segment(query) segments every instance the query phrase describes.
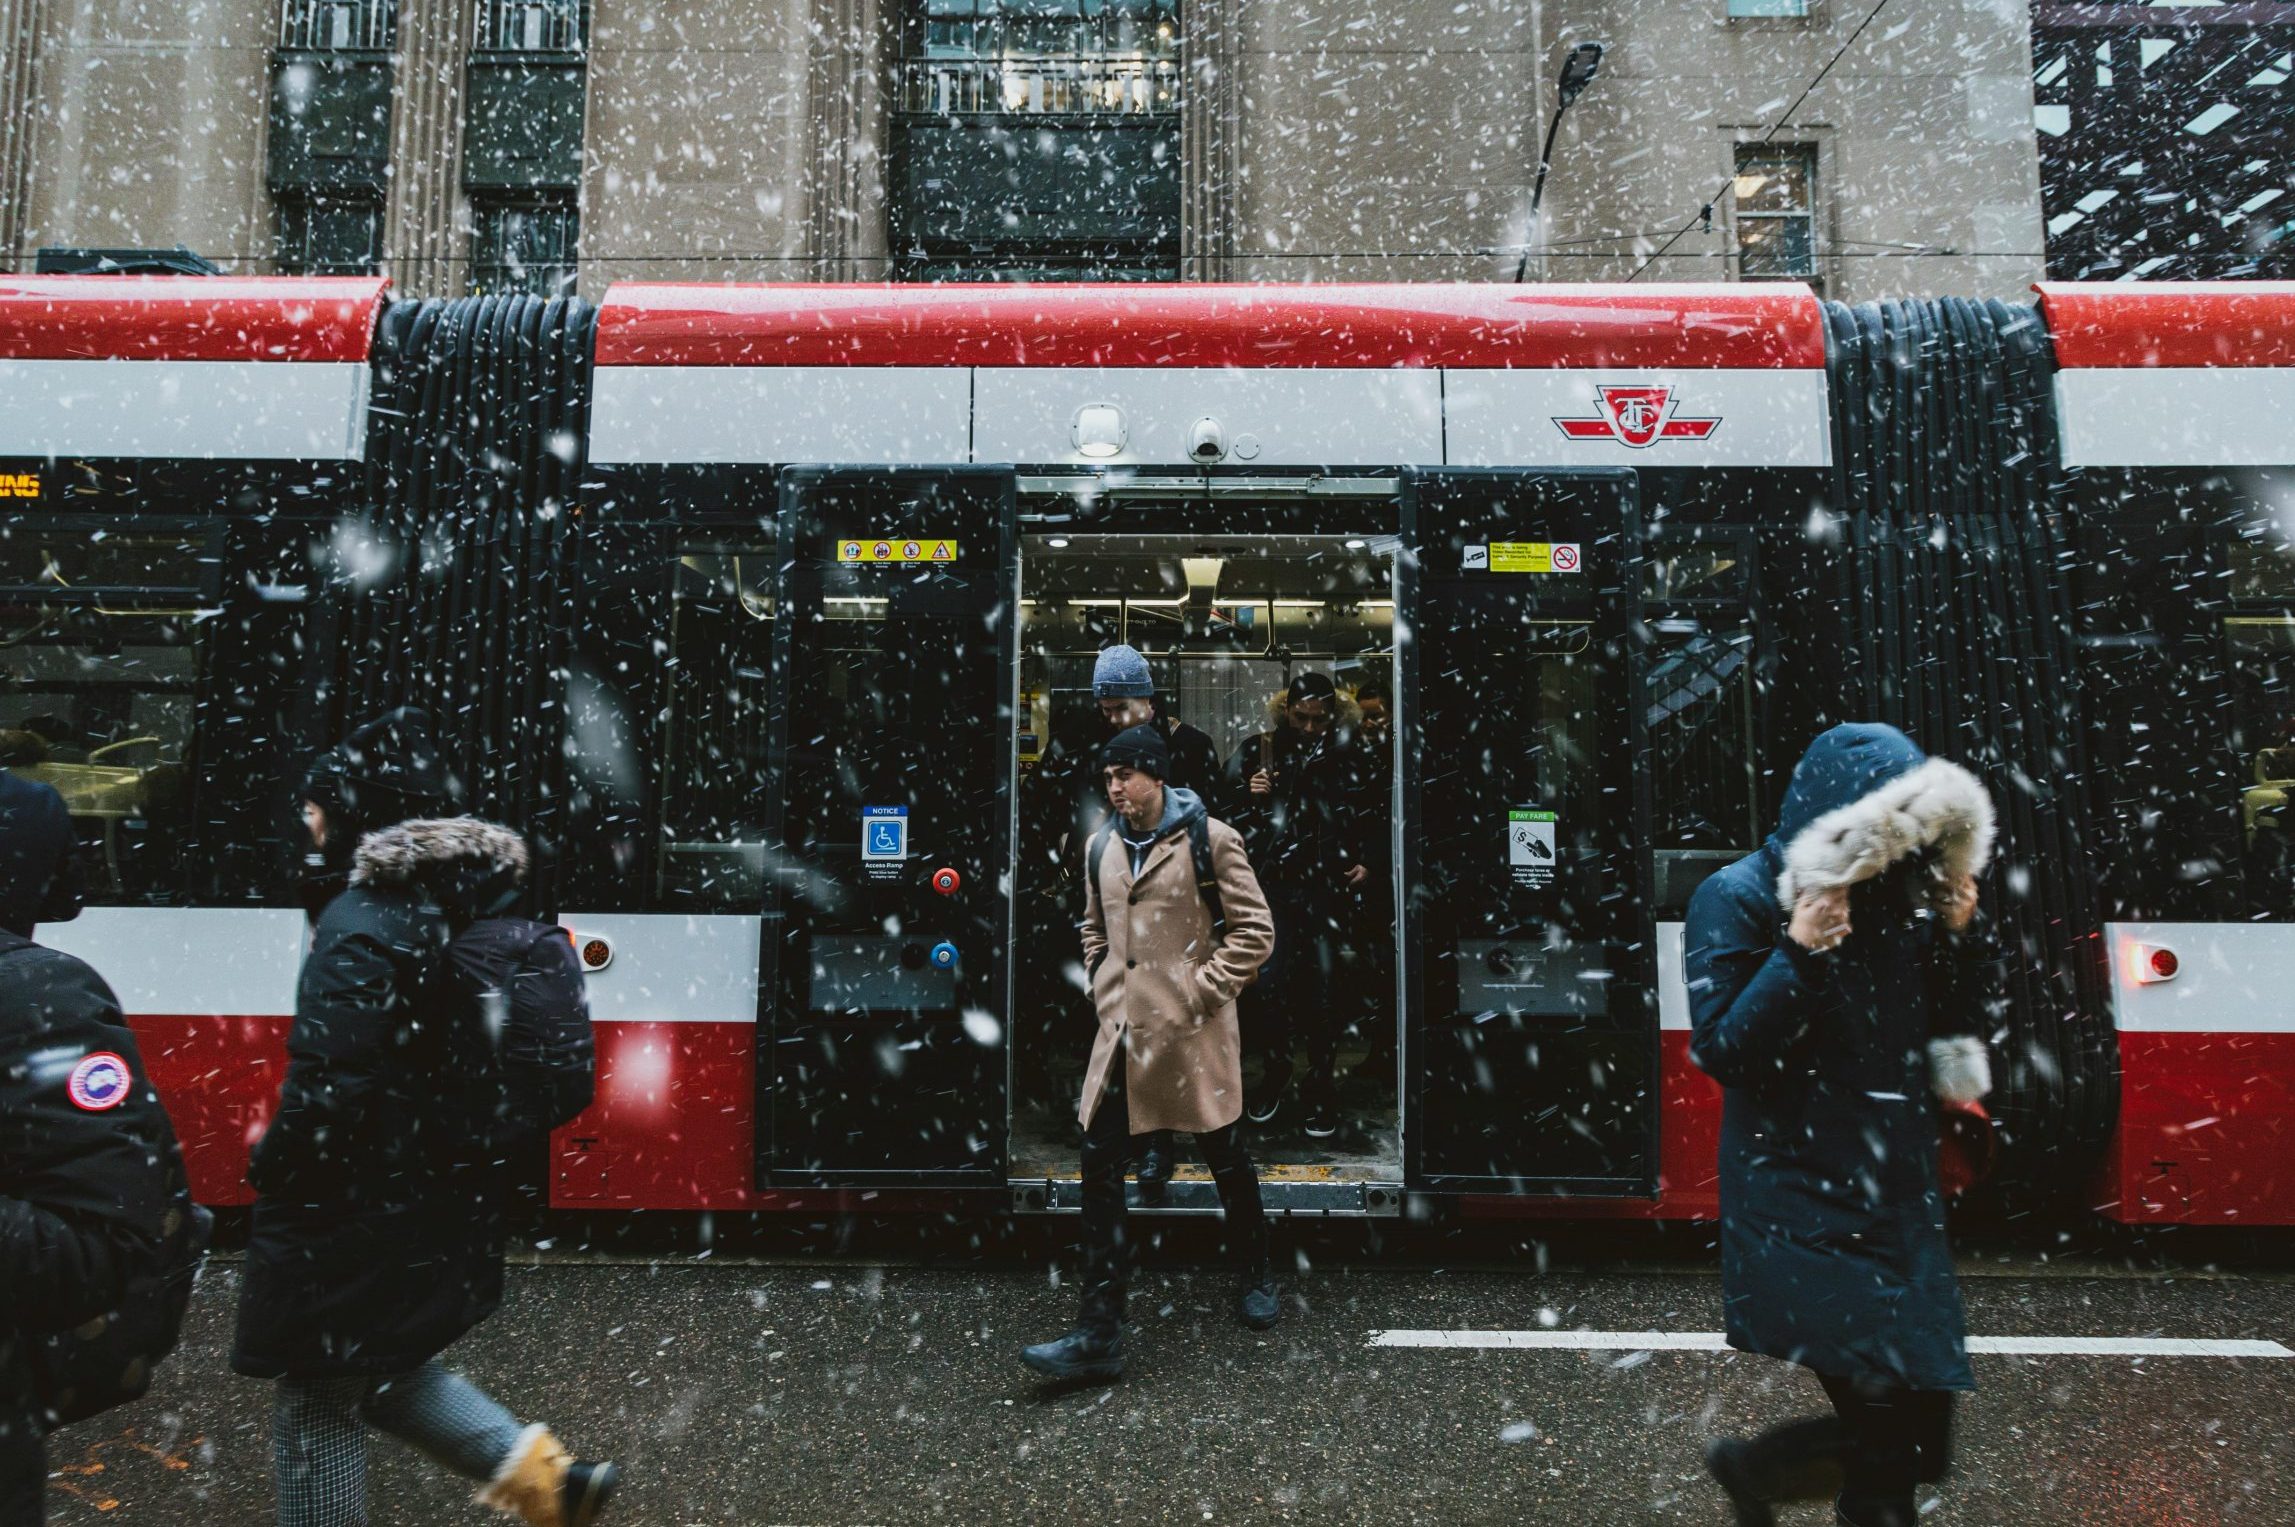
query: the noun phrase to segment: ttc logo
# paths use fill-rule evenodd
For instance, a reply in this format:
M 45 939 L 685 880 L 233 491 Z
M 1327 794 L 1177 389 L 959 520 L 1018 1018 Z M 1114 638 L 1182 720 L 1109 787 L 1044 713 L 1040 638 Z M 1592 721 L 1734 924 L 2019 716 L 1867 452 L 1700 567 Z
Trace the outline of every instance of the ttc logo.
M 1555 417 L 1553 421 L 1568 439 L 1583 441 L 1613 440 L 1631 448 L 1645 448 L 1661 440 L 1703 440 L 1712 435 L 1722 421 L 1719 417 L 1675 417 L 1674 389 L 1669 385 L 1637 384 L 1601 384 L 1595 389 L 1602 412 L 1598 416 L 1575 418 Z

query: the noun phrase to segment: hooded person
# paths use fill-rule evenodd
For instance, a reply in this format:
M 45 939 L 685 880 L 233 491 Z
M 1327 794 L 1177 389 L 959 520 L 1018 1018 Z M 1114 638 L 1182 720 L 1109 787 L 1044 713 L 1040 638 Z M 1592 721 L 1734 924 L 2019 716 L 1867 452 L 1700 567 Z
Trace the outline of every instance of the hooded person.
M 249 1176 L 256 1191 L 231 1363 L 240 1374 L 276 1380 L 273 1440 L 281 1527 L 365 1522 L 367 1425 L 389 1431 L 482 1486 L 477 1499 L 532 1525 L 588 1527 L 619 1483 L 615 1465 L 574 1460 L 546 1426 L 521 1426 L 501 1405 L 437 1361 L 441 1351 L 495 1311 L 503 1289 L 505 1170 L 493 1148 L 504 1080 L 486 1017 L 449 975 L 445 949 L 455 931 L 513 901 L 528 868 L 528 847 L 515 831 L 469 817 L 396 819 L 397 812 L 439 800 L 450 777 L 421 712 L 401 710 L 361 728 L 311 772 L 305 811 L 326 864 L 341 860 L 335 836 L 353 818 L 369 829 L 347 857 L 342 891 L 324 903 L 300 974 L 279 1108 L 254 1149 Z
M 1357 779 L 1359 711 L 1327 673 L 1300 671 L 1269 703 L 1270 728 L 1239 744 L 1226 769 L 1229 810 L 1268 894 L 1277 933 L 1277 953 L 1245 998 L 1244 1029 L 1250 1049 L 1261 1061 L 1261 1076 L 1246 1103 L 1247 1116 L 1258 1126 L 1273 1123 L 1294 1074 L 1294 1038 L 1303 1032 L 1310 1062 L 1301 1126 L 1310 1139 L 1332 1138 L 1342 1126 L 1334 1067 L 1344 1017 L 1336 1012 L 1332 994 L 1343 922 L 1351 917 L 1350 892 L 1369 869 L 1350 859 L 1362 791 Z
M 319 755 L 306 774 L 300 793 L 303 815 L 312 837 L 303 859 L 302 898 L 308 916 L 315 925 L 326 906 L 348 886 L 353 857 L 365 832 L 407 820 L 448 816 L 461 800 L 461 788 L 433 737 L 431 716 L 419 707 L 402 707 L 383 713 L 353 730 L 338 746 Z
M 1101 650 L 1094 662 L 1093 695 L 1109 737 L 1139 725 L 1155 733 L 1165 746 L 1164 782 L 1193 793 L 1209 805 L 1221 784 L 1221 762 L 1213 739 L 1199 729 L 1170 719 L 1158 699 L 1152 671 L 1145 655 L 1129 645 L 1117 644 Z M 1166 1194 L 1175 1156 L 1171 1133 L 1157 1130 L 1144 1136 L 1138 1160 L 1138 1178 L 1144 1202 L 1159 1205 Z M 1106 790 L 1096 766 L 1087 785 L 1089 822 L 1105 818 Z
M 1772 1503 L 1834 1494 L 1839 1519 L 1853 1527 L 1910 1527 L 1916 1485 L 1941 1479 L 1948 1466 L 1952 1394 L 1974 1388 L 1939 1179 L 1938 1100 L 1967 1104 L 1990 1088 L 1984 1039 L 2001 1011 L 1997 959 L 1977 917 L 1977 886 L 1994 838 L 1993 805 L 1966 768 L 1926 756 L 1904 733 L 1883 725 L 1839 725 L 1815 739 L 1792 776 L 1776 831 L 1758 851 L 1710 877 L 1692 897 L 1685 926 L 1684 972 L 1693 1018 L 1692 1058 L 1725 1089 L 1719 1168 L 1724 1312 L 1730 1345 L 1811 1368 L 1834 1405 L 1835 1415 L 1708 1447 L 1708 1466 L 1746 1524 L 1772 1523 Z
M 1025 1348 L 1022 1359 L 1035 1371 L 1056 1378 L 1115 1378 L 1122 1372 L 1127 1250 L 1123 1170 L 1136 1134 L 1158 1129 L 1192 1133 L 1214 1179 L 1239 1273 L 1238 1317 L 1255 1330 L 1275 1325 L 1280 1313 L 1259 1181 L 1236 1128 L 1242 1112 L 1241 1057 L 1234 999 L 1272 950 L 1275 929 L 1237 832 L 1208 815 L 1199 796 L 1164 782 L 1169 753 L 1157 730 L 1139 725 L 1117 735 L 1103 751 L 1103 773 L 1115 820 L 1087 845 L 1082 948 L 1099 1024 L 1079 1103 L 1084 1283 L 1079 1322 L 1065 1337 Z M 1213 870 L 1208 884 L 1198 880 L 1196 844 L 1201 839 Z
M 42 1522 L 47 1481 L 43 1435 L 49 1402 L 34 1365 L 33 1345 L 119 1308 L 134 1277 L 156 1264 L 162 1246 L 191 1211 L 177 1140 L 111 989 L 95 971 L 75 957 L 31 941 L 37 922 L 77 915 L 78 899 L 71 866 L 78 847 L 63 800 L 53 788 L 0 773 L 0 1119 L 0 1283 L 10 1295 L 0 1322 L 0 1521 L 11 1527 Z

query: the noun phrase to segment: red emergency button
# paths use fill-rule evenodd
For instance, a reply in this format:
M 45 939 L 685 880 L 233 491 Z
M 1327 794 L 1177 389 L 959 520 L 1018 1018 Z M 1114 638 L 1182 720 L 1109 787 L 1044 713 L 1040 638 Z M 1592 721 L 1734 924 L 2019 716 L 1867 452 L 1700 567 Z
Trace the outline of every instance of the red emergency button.
M 937 870 L 932 877 L 931 884 L 936 891 L 944 895 L 953 895 L 961 888 L 961 877 L 954 868 L 944 867 Z

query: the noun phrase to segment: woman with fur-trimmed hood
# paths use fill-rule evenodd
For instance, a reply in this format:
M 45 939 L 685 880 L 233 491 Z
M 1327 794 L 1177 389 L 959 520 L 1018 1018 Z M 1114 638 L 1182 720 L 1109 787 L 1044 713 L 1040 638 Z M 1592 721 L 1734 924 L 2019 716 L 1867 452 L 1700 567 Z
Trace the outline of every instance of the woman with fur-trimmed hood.
M 1771 1503 L 1835 1495 L 1839 1519 L 1856 1527 L 1894 1527 L 1914 1521 L 1914 1486 L 1941 1478 L 1947 1466 L 1952 1393 L 1974 1388 L 1939 1182 L 1937 1100 L 1970 1103 L 1990 1088 L 1983 1038 L 1997 1010 L 1996 963 L 1976 919 L 1977 881 L 1992 850 L 1994 810 L 1980 782 L 1960 765 L 1927 757 L 1905 734 L 1884 725 L 1839 725 L 1815 739 L 1792 776 L 1776 833 L 1756 852 L 1705 881 L 1687 911 L 1684 958 L 1696 1062 L 1725 1088 L 1719 1165 L 1723 1292 L 1730 1345 L 1801 1364 L 1816 1373 L 1837 1413 L 1708 1447 L 1708 1465 L 1746 1524 L 1772 1523 Z
M 249 1177 L 256 1191 L 232 1361 L 238 1373 L 277 1380 L 273 1440 L 281 1527 L 341 1527 L 366 1521 L 366 1426 L 380 1427 L 483 1486 L 478 1499 L 537 1527 L 587 1527 L 619 1480 L 613 1464 L 576 1462 L 544 1426 L 527 1426 L 436 1358 L 499 1307 L 504 1279 L 503 1165 L 491 1147 L 504 1083 L 485 1015 L 449 974 L 448 940 L 474 920 L 500 915 L 520 897 L 529 851 L 517 832 L 469 817 L 447 817 L 455 791 L 419 709 L 379 717 L 321 760 L 304 784 L 304 814 L 316 851 L 306 885 L 322 885 L 341 865 L 339 892 L 311 896 L 317 925 L 300 973 L 279 1108 L 252 1155 Z M 339 838 L 353 824 L 373 827 L 345 854 Z

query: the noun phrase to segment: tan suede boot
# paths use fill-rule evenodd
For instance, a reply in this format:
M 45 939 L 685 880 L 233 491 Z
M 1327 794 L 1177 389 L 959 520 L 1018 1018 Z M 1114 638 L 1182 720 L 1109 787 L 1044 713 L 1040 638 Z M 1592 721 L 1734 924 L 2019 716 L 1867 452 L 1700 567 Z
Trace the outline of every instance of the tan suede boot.
M 533 1527 L 565 1527 L 564 1488 L 572 1458 L 556 1437 L 542 1424 L 528 1426 L 491 1481 L 475 1499 Z

